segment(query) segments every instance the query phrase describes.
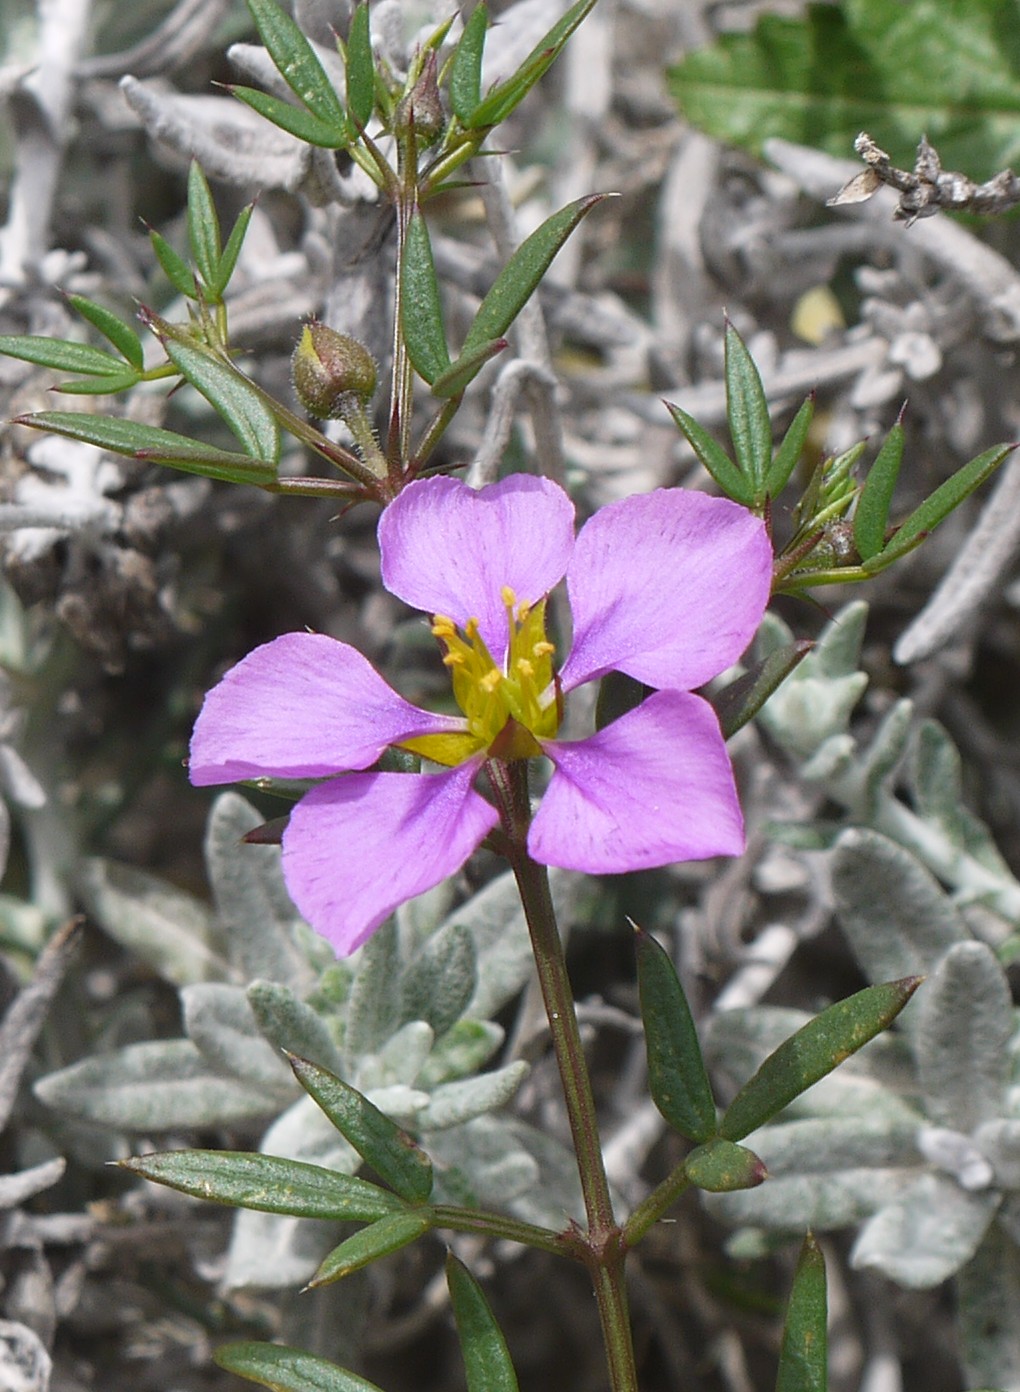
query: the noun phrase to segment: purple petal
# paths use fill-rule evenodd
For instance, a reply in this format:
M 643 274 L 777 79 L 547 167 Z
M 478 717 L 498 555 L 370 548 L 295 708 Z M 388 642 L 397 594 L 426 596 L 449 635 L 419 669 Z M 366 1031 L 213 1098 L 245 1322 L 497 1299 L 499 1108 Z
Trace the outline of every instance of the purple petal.
M 517 474 L 477 491 L 450 477 L 435 477 L 411 483 L 383 512 L 379 525 L 383 583 L 393 594 L 426 613 L 447 615 L 461 628 L 469 618 L 477 618 L 484 638 L 496 662 L 501 661 L 507 645 L 507 621 L 501 591 L 507 585 L 519 601 L 534 603 L 548 593 L 564 575 L 574 542 L 574 507 L 565 492 L 550 480 Z
M 356 649 L 321 634 L 290 633 L 259 647 L 231 668 L 206 697 L 192 735 L 189 768 L 191 783 L 202 786 L 268 775 L 286 778 L 318 777 L 371 765 L 388 745 L 408 736 L 463 728 L 463 722 L 421 711 L 398 696 Z
M 656 687 L 687 691 L 703 684 L 737 660 L 755 634 L 770 595 L 773 553 L 763 523 L 737 504 L 701 493 L 673 489 L 632 496 L 600 509 L 580 531 L 568 570 L 567 581 L 574 624 L 574 646 L 560 674 L 565 691 L 614 669 Z
M 687 693 L 661 691 L 589 739 L 576 743 L 546 743 L 542 746 L 557 767 L 530 829 L 528 844 L 532 856 L 541 863 L 598 874 L 651 868 L 679 861 L 742 853 L 745 844 L 742 819 L 731 767 L 714 711 L 704 699 Z
M 498 820 L 498 811 L 471 787 L 478 761 L 436 774 L 360 773 L 329 780 L 310 791 L 294 808 L 283 836 L 283 871 L 289 892 L 303 917 L 343 955 L 353 952 L 400 905 L 456 872 Z

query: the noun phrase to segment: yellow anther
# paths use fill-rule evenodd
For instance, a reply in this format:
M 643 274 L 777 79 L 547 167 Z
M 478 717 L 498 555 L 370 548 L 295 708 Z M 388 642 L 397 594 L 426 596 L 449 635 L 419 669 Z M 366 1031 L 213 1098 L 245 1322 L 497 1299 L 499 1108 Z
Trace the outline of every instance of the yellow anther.
M 535 674 L 535 670 L 533 665 L 527 658 L 520 658 L 516 664 L 516 669 L 520 676 L 524 678 L 532 678 Z
M 502 679 L 500 673 L 494 668 L 482 675 L 479 679 L 479 684 L 487 693 L 491 694 L 499 688 Z
M 555 651 L 555 645 L 546 640 L 540 640 L 534 644 L 532 651 L 535 658 L 552 655 Z
M 455 636 L 456 630 L 453 620 L 444 615 L 433 615 L 433 621 L 431 629 L 432 635 L 438 638 L 447 638 Z
M 463 654 L 459 652 L 449 652 L 442 658 L 443 664 L 449 667 L 464 667 L 466 660 Z
M 505 607 L 509 610 L 513 610 L 516 604 L 516 597 L 515 593 L 511 587 L 505 585 L 501 587 L 501 597 Z

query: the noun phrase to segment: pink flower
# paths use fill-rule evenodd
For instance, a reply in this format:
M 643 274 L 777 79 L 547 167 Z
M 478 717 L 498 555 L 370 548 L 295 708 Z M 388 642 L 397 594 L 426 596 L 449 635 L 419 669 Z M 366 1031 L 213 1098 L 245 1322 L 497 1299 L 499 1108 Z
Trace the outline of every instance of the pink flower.
M 547 756 L 555 770 L 528 831 L 528 851 L 538 862 L 596 874 L 613 873 L 743 851 L 743 824 L 730 764 L 713 708 L 693 691 L 737 660 L 754 634 L 769 598 L 773 555 L 762 523 L 735 503 L 677 489 L 630 497 L 599 510 L 574 538 L 574 506 L 560 487 L 541 478 L 516 474 L 478 492 L 447 476 L 414 482 L 384 510 L 379 526 L 383 582 L 394 595 L 430 614 L 451 672 L 460 718 L 421 711 L 394 692 L 355 648 L 322 635 L 292 632 L 259 647 L 237 664 L 207 696 L 191 739 L 190 778 L 198 786 L 255 778 L 324 779 L 296 803 L 283 836 L 283 871 L 293 899 L 310 924 L 345 955 L 357 948 L 396 907 L 455 873 L 499 821 L 498 809 L 473 787 L 485 760 Z M 576 742 L 557 740 L 564 695 L 614 669 L 658 689 L 642 703 L 600 731 Z M 565 575 L 573 620 L 573 644 L 557 675 L 545 629 L 545 597 Z M 389 745 L 413 750 L 446 767 L 421 774 L 368 771 Z

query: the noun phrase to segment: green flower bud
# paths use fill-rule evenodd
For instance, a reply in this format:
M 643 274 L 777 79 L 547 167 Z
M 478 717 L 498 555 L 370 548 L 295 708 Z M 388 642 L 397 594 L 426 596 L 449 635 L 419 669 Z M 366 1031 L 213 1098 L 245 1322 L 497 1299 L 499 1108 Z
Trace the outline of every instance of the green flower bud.
M 348 414 L 353 399 L 361 404 L 367 404 L 375 392 L 377 381 L 377 366 L 373 357 L 360 342 L 348 335 L 338 333 L 317 320 L 306 325 L 292 358 L 292 380 L 295 392 L 303 407 L 317 419 L 342 419 Z

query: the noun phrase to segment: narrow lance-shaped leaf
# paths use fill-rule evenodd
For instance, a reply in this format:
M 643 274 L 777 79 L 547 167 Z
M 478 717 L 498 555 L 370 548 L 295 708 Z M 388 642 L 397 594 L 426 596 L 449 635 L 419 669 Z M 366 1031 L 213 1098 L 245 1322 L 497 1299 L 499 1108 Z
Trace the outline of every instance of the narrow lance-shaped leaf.
M 355 1089 L 328 1071 L 302 1058 L 291 1056 L 291 1065 L 299 1082 L 330 1120 L 386 1184 L 409 1203 L 420 1204 L 425 1202 L 431 1193 L 433 1180 L 431 1161 L 410 1136 Z
M 239 255 L 254 209 L 254 202 L 243 207 L 235 222 L 221 256 L 214 277 L 207 287 L 215 298 L 221 298 L 234 273 Z
M 769 698 L 812 650 L 813 644 L 808 641 L 800 641 L 777 648 L 747 672 L 711 698 L 711 703 L 716 712 L 724 738 L 728 740 L 763 708 Z
M 187 210 L 187 221 L 189 241 L 192 255 L 205 284 L 209 286 L 216 278 L 221 252 L 221 241 L 219 221 L 208 182 L 197 160 L 193 159 L 189 168 Z
M 101 376 L 75 379 L 54 385 L 51 390 L 57 393 L 72 395 L 112 395 L 128 389 L 138 384 L 142 377 L 138 371 L 126 365 L 120 375 Z
M 357 126 L 364 128 L 372 116 L 375 103 L 375 74 L 371 42 L 368 4 L 363 1 L 355 9 L 350 23 L 346 51 L 346 93 L 349 112 Z
M 887 436 L 869 472 L 860 492 L 853 519 L 853 533 L 855 546 L 861 559 L 867 561 L 881 552 L 885 544 L 886 530 L 893 495 L 900 470 L 904 449 L 904 433 L 901 410 L 900 417 Z
M 466 1266 L 451 1253 L 446 1259 L 446 1275 L 465 1367 L 467 1392 L 518 1392 L 518 1382 L 504 1337 L 481 1288 Z
M 405 237 L 401 280 L 402 300 L 401 323 L 403 339 L 412 364 L 424 381 L 431 384 L 450 368 L 450 364 L 438 284 L 427 225 L 420 211 L 416 208 L 410 217 Z
M 481 97 L 481 76 L 484 47 L 488 24 L 488 12 L 485 3 L 477 3 L 466 23 L 452 61 L 449 82 L 449 93 L 451 105 L 454 113 L 462 125 L 469 128 Z
M 323 124 L 341 133 L 347 130 L 346 115 L 337 94 L 310 43 L 294 20 L 273 0 L 246 0 L 264 45 L 287 84 L 299 99 Z
M 259 1153 L 182 1150 L 139 1156 L 120 1162 L 121 1167 L 150 1180 L 205 1200 L 258 1211 L 321 1219 L 371 1222 L 401 1209 L 398 1198 L 363 1179 L 307 1163 Z
M 507 341 L 504 337 L 483 343 L 469 354 L 462 354 L 443 372 L 439 374 L 431 385 L 433 395 L 439 398 L 448 399 L 460 394 L 481 370 L 483 366 L 507 347 Z
M 466 357 L 487 342 L 503 337 L 512 322 L 539 284 L 557 253 L 584 216 L 607 195 L 598 194 L 579 199 L 555 213 L 530 234 L 509 259 L 481 303 L 463 344 L 460 357 Z
M 197 287 L 194 274 L 186 262 L 156 230 L 149 228 L 149 236 L 156 258 L 172 286 L 181 294 L 190 299 L 197 299 Z
M 125 360 L 140 373 L 145 365 L 142 343 L 134 328 L 104 307 L 80 295 L 70 294 L 67 298 L 72 307 L 98 330 L 122 355 Z
M 556 58 L 569 37 L 593 8 L 597 0 L 579 0 L 543 37 L 520 66 L 515 74 L 495 88 L 473 111 L 469 123 L 471 130 L 499 124 L 507 117 L 543 75 Z
M 803 1244 L 795 1274 L 786 1317 L 775 1392 L 826 1392 L 827 1384 L 827 1298 L 824 1256 L 812 1234 L 808 1233 Z
M 232 364 L 213 350 L 192 340 L 186 331 L 147 311 L 148 319 L 174 365 L 226 421 L 246 451 L 254 458 L 276 464 L 280 453 L 280 433 L 277 421 L 256 390 Z
M 385 1256 L 389 1255 L 414 1242 L 428 1231 L 431 1225 L 431 1212 L 423 1210 L 388 1215 L 360 1230 L 331 1251 L 323 1260 L 306 1288 L 312 1289 L 333 1283 Z
M 125 365 L 123 359 L 86 344 L 39 335 L 0 335 L 0 354 L 57 370 L 116 377 L 124 375 Z
M 880 568 L 907 552 L 946 518 L 956 507 L 991 475 L 1016 447 L 1014 444 L 1003 444 L 991 448 L 964 465 L 938 488 L 903 522 L 882 552 L 873 559 L 872 566 Z
M 693 449 L 698 460 L 715 481 L 726 496 L 748 507 L 753 504 L 753 488 L 724 450 L 705 428 L 679 406 L 666 402 L 666 406 L 674 421 Z
M 870 986 L 827 1008 L 778 1047 L 740 1090 L 728 1108 L 719 1127 L 719 1135 L 728 1140 L 740 1140 L 779 1113 L 788 1104 L 889 1025 L 906 1004 L 923 978 L 913 975 L 897 981 Z
M 219 1368 L 277 1392 L 381 1392 L 376 1385 L 322 1358 L 284 1345 L 245 1341 L 220 1346 L 212 1355 Z
M 638 929 L 636 940 L 638 986 L 648 1059 L 649 1089 L 656 1107 L 674 1130 L 693 1140 L 706 1141 L 716 1133 L 716 1109 L 690 1009 L 677 974 L 667 952 L 648 934 Z
M 725 378 L 728 420 L 738 466 L 751 483 L 755 506 L 761 506 L 765 502 L 766 482 L 772 460 L 772 432 L 767 400 L 759 372 L 742 339 L 732 324 L 727 321 L 725 335 Z
M 228 89 L 230 93 L 280 129 L 307 143 L 321 148 L 336 149 L 344 147 L 348 140 L 347 129 L 323 121 L 304 107 L 299 107 L 260 90 L 241 85 L 229 84 Z
M 814 395 L 807 398 L 797 412 L 775 454 L 766 481 L 766 493 L 771 498 L 777 498 L 786 486 L 803 452 L 814 413 Z
M 249 456 L 218 450 L 176 433 L 121 418 L 101 417 L 90 413 L 53 411 L 36 413 L 16 418 L 16 423 L 84 442 L 129 457 L 174 467 L 187 472 L 227 481 L 263 485 L 276 480 L 276 468 L 269 463 L 252 460 Z

